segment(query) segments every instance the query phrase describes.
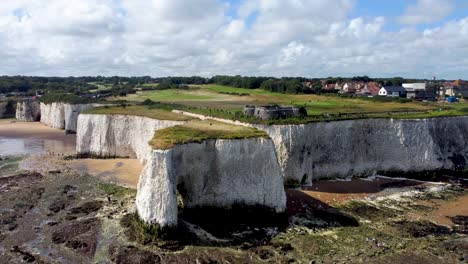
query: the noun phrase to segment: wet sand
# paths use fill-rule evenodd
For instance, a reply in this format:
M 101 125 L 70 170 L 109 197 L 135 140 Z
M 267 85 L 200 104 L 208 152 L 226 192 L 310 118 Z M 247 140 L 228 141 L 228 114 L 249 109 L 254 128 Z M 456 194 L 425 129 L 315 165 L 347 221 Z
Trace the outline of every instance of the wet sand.
M 88 174 L 96 177 L 102 180 L 113 183 L 123 186 L 136 189 L 140 174 L 142 170 L 142 166 L 137 159 L 110 159 L 106 160 L 90 159 L 83 159 L 81 160 L 76 160 L 70 161 L 69 167 L 78 171 L 82 174 Z
M 51 128 L 41 123 L 37 122 L 18 122 L 12 119 L 0 119 L 0 136 L 8 138 L 26 138 L 33 137 L 43 139 L 62 140 L 66 140 L 70 139 L 70 136 L 65 134 L 64 130 L 57 129 Z
M 28 155 L 31 154 L 41 154 L 48 153 L 60 155 L 67 155 L 75 153 L 76 145 L 76 135 L 66 135 L 64 131 L 48 127 L 46 125 L 36 122 L 18 122 L 11 120 L 0 120 L 0 156 Z
M 439 224 L 447 226 L 454 226 L 454 222 L 449 218 L 457 216 L 468 216 L 468 193 L 456 199 L 447 201 L 448 200 L 438 200 L 420 201 L 419 203 L 420 205 L 432 207 L 437 209 L 433 211 L 428 215 L 429 219 Z
M 423 184 L 422 182 L 404 179 L 393 179 L 377 177 L 371 180 L 361 179 L 354 179 L 347 181 L 318 181 L 313 184 L 313 186 L 302 191 L 303 193 L 329 205 L 339 205 L 353 199 L 359 199 L 381 195 L 384 190 L 391 188 L 398 188 L 415 186 Z

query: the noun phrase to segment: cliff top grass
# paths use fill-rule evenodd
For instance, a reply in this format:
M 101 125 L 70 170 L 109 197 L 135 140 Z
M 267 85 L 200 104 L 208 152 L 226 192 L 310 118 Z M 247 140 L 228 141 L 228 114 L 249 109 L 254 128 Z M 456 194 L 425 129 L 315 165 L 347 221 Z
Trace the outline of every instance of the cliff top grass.
M 122 105 L 124 106 L 100 107 L 91 109 L 84 112 L 84 114 L 114 115 L 129 115 L 146 117 L 160 120 L 183 121 L 189 121 L 195 118 L 187 116 L 180 114 L 174 113 L 168 110 L 162 109 L 154 109 L 144 105 L 132 105 L 128 106 Z
M 179 144 L 196 143 L 200 143 L 206 140 L 213 139 L 234 139 L 257 138 L 267 138 L 269 137 L 267 133 L 253 128 L 228 124 L 211 120 L 193 120 L 184 124 L 156 131 L 154 138 L 150 141 L 150 145 L 155 149 L 169 149 Z
M 48 93 L 46 94 L 40 98 L 40 102 L 45 103 L 43 104 L 59 103 L 80 104 L 84 104 L 101 102 L 101 100 L 97 99 L 87 98 L 76 96 L 78 95 L 63 93 Z
M 121 99 L 141 102 L 147 99 L 157 102 L 181 104 L 190 107 L 229 111 L 242 111 L 245 105 L 267 105 L 271 104 L 301 106 L 307 109 L 309 115 L 316 115 L 326 113 L 345 113 L 368 112 L 378 112 L 416 110 L 430 110 L 438 107 L 429 103 L 411 102 L 399 100 L 392 100 L 382 101 L 381 98 L 366 98 L 362 97 L 350 98 L 337 95 L 291 94 L 276 93 L 259 89 L 248 89 L 217 85 L 209 84 L 211 85 L 191 85 L 189 89 L 185 90 L 175 89 L 139 92 L 135 95 L 119 98 Z M 244 94 L 244 96 L 239 96 L 239 94 Z

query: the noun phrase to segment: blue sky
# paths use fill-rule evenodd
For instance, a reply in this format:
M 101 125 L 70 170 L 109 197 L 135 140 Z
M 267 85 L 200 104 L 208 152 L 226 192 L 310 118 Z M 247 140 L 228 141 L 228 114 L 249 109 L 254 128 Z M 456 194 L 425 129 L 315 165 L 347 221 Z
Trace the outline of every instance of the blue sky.
M 384 29 L 391 31 L 400 31 L 404 26 L 398 22 L 398 17 L 403 13 L 409 5 L 413 5 L 417 3 L 417 0 L 357 0 L 354 9 L 349 15 L 350 19 L 357 17 L 370 17 L 381 16 L 386 17 L 387 21 Z M 435 27 L 443 25 L 445 22 L 456 19 L 460 19 L 466 17 L 468 13 L 468 0 L 454 0 L 455 9 L 450 15 L 434 23 L 426 23 L 416 26 L 419 30 L 422 30 L 429 26 Z M 228 9 L 228 15 L 236 19 L 238 9 L 241 5 L 247 2 L 249 0 L 221 0 L 225 3 L 228 3 L 232 7 Z M 247 24 L 250 25 L 254 22 L 259 13 L 257 13 L 249 17 Z
M 0 1 L 0 75 L 52 75 L 56 76 L 83 75 L 147 75 L 156 76 L 179 75 L 186 76 L 191 75 L 210 76 L 220 74 L 321 77 L 367 75 L 377 77 L 387 77 L 430 78 L 434 76 L 447 79 L 468 78 L 468 0 L 216 0 L 82 0 L 78 1 L 60 0 L 17 0 L 13 1 Z

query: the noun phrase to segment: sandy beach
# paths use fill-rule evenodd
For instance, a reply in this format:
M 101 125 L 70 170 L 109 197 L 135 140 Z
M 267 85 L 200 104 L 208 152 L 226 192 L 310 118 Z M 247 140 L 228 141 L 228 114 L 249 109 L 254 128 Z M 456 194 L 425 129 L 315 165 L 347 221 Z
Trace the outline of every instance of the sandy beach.
M 88 159 L 82 159 L 80 160 L 74 160 L 70 161 L 70 167 L 78 171 L 82 174 L 88 174 L 96 177 L 102 180 L 113 183 L 130 188 L 136 189 L 141 171 L 143 167 L 137 159 L 110 159 L 106 160 Z
M 51 128 L 41 123 L 37 122 L 18 122 L 12 119 L 0 119 L 0 137 L 15 138 L 30 138 L 32 137 L 40 139 L 60 140 L 65 141 L 70 141 L 75 139 L 75 136 L 70 135 L 66 135 L 63 130 Z

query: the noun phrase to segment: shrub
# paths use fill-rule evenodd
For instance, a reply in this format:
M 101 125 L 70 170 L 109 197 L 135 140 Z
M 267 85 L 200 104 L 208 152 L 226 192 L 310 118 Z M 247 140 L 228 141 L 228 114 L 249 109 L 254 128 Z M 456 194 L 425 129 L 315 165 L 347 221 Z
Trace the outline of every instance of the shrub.
M 99 99 L 95 99 L 82 97 L 72 94 L 60 93 L 49 93 L 40 98 L 40 102 L 47 104 L 50 104 L 56 102 L 66 103 L 73 104 L 81 104 L 94 103 L 99 101 Z

